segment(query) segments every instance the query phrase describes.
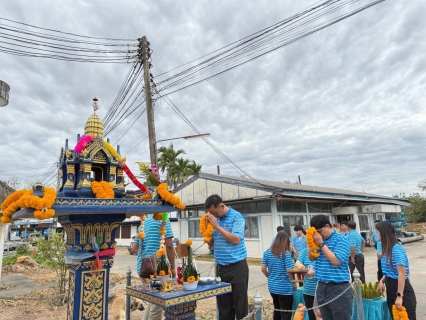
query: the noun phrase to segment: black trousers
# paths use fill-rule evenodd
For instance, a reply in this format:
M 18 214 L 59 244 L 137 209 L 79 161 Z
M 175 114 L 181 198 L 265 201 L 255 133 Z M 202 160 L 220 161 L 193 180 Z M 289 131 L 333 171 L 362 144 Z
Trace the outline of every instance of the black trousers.
M 313 307 L 315 296 L 308 295 L 304 294 L 303 297 L 304 297 L 305 305 L 306 308 L 309 309 Z M 308 310 L 309 320 L 316 320 L 316 318 L 314 310 Z
M 360 279 L 362 283 L 365 283 L 365 277 L 364 264 L 365 266 L 364 257 L 362 253 L 360 254 L 355 255 L 355 264 L 349 262 L 350 271 L 352 282 L 354 281 L 353 274 L 355 268 L 357 269 L 360 275 Z
M 377 262 L 378 271 L 377 272 L 378 282 L 380 282 L 380 281 L 383 277 L 382 269 L 381 264 L 381 259 L 378 259 Z
M 292 310 L 293 300 L 293 295 L 282 295 L 278 294 L 270 293 L 272 297 L 274 306 L 274 309 L 288 310 Z M 282 312 L 274 311 L 273 316 L 273 320 L 291 320 L 292 318 L 292 312 Z
M 247 262 L 245 259 L 233 264 L 225 266 L 223 265 L 218 265 L 218 273 L 224 283 L 225 282 L 231 283 L 232 289 L 232 293 L 216 296 L 219 314 L 219 320 L 232 320 L 244 318 L 248 313 L 248 297 L 247 293 L 248 289 L 249 271 Z
M 406 308 L 409 320 L 416 320 L 416 305 L 417 303 L 415 294 L 409 279 L 406 279 L 404 288 L 402 305 Z M 392 313 L 392 306 L 394 305 L 396 298 L 396 294 L 398 291 L 398 280 L 386 277 L 386 281 L 385 282 L 386 286 L 387 298 L 387 304 L 391 315 Z

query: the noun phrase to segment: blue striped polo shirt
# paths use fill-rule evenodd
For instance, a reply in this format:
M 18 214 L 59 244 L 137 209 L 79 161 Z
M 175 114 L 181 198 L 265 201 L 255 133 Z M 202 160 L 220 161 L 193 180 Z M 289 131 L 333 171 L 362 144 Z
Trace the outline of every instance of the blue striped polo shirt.
M 307 244 L 306 237 L 304 234 L 300 239 L 298 235 L 296 235 L 292 237 L 291 241 L 291 245 L 292 245 L 295 247 L 296 251 L 298 254 L 307 247 Z
M 290 268 L 294 268 L 294 264 L 291 255 L 288 251 L 285 254 L 285 258 L 282 257 L 281 253 L 279 257 L 275 257 L 272 253 L 270 248 L 264 252 L 262 261 L 262 265 L 267 266 L 268 272 L 268 288 L 269 292 L 276 294 L 285 295 L 293 295 L 293 287 L 289 276 L 286 270 Z
M 401 244 L 395 244 L 392 249 L 392 258 L 393 268 L 391 268 L 390 261 L 388 263 L 386 260 L 386 255 L 384 254 L 381 260 L 382 270 L 383 274 L 387 277 L 397 280 L 398 276 L 397 265 L 401 265 L 405 266 L 406 278 L 407 280 L 409 277 L 409 264 L 406 252 Z
M 376 252 L 381 254 L 382 252 L 382 245 L 380 239 L 377 243 L 377 247 Z M 382 260 L 380 259 L 378 258 L 378 260 Z
M 156 253 L 159 248 L 160 244 L 161 236 L 159 231 L 162 221 L 154 220 L 150 214 L 149 216 L 144 222 L 144 228 L 145 236 L 143 239 L 135 238 L 136 242 L 139 242 L 139 246 L 142 240 L 142 255 L 141 253 L 140 246 L 138 249 L 138 253 L 136 267 L 137 274 L 141 273 L 140 272 L 142 260 L 142 256 L 150 256 Z M 167 220 L 166 227 L 166 231 L 165 238 L 173 238 L 173 234 L 171 226 L 170 220 Z M 137 233 L 139 233 L 140 226 L 137 229 Z
M 240 238 L 240 242 L 236 245 L 234 245 L 228 241 L 215 229 L 213 233 L 214 245 L 214 257 L 216 261 L 219 265 L 225 265 L 235 263 L 244 259 L 247 257 L 247 252 L 246 247 L 244 241 L 245 221 L 241 213 L 229 207 L 228 212 L 222 217 L 217 219 L 219 225 L 226 230 L 231 233 Z
M 341 263 L 339 266 L 335 266 L 327 259 L 322 250 L 319 250 L 320 256 L 316 259 L 315 270 L 315 276 L 317 280 L 322 282 L 329 283 L 329 282 L 338 283 L 349 282 L 350 280 L 349 268 L 348 268 L 350 253 L 350 249 L 348 241 L 344 240 L 344 237 L 340 234 L 334 230 L 330 236 L 327 240 L 324 240 L 324 244 L 334 253 L 336 257 Z
M 307 295 L 314 296 L 316 291 L 317 283 L 318 282 L 314 274 L 314 278 L 308 279 L 305 275 L 305 279 L 303 287 L 303 293 Z M 306 249 L 302 250 L 299 255 L 297 260 L 301 263 L 307 268 L 307 267 L 311 266 L 315 269 L 315 261 L 310 261 L 308 257 L 308 249 L 306 248 Z
M 355 253 L 356 255 L 362 253 L 361 244 L 366 241 L 365 240 L 356 230 L 351 230 L 347 235 L 347 237 L 346 238 L 350 246 L 351 247 L 355 247 L 356 249 Z

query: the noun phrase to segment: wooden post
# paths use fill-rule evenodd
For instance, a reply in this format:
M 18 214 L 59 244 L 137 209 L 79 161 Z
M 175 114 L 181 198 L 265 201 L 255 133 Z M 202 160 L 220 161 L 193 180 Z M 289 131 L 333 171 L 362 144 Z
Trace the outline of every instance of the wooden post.
M 144 71 L 145 98 L 146 100 L 146 108 L 148 127 L 149 140 L 150 154 L 150 160 L 151 164 L 157 165 L 156 133 L 155 131 L 154 112 L 152 102 L 151 80 L 150 75 L 150 65 L 149 58 L 150 56 L 149 49 L 150 51 L 148 39 L 144 36 L 139 40 L 140 42 L 139 46 L 140 50 L 140 62 L 142 63 Z

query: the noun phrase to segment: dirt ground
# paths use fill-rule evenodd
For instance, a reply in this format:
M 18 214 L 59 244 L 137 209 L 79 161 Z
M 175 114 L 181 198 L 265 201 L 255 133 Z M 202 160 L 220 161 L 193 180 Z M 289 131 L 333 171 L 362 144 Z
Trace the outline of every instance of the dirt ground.
M 59 320 L 66 319 L 67 309 L 67 304 L 63 297 L 58 299 L 58 290 L 52 288 L 34 292 L 28 295 L 8 300 L 0 299 L 0 320 L 18 320 L 22 319 L 43 320 Z M 17 269 L 13 266 L 3 268 L 3 273 L 14 272 L 19 272 L 24 274 L 29 278 L 37 282 L 45 284 L 55 282 L 56 280 L 56 275 L 54 271 L 42 268 L 22 269 Z M 198 320 L 210 320 L 215 319 L 216 309 L 216 303 L 215 298 L 208 298 L 197 304 L 197 308 L 196 315 Z M 125 284 L 125 277 L 121 275 L 112 274 L 109 282 L 119 284 Z M 141 320 L 143 315 L 143 311 L 136 310 L 131 313 L 131 320 Z M 125 295 L 125 289 L 115 289 L 116 297 L 112 299 L 109 303 L 110 307 L 116 298 Z M 271 302 L 266 300 L 265 303 L 265 313 L 270 315 L 272 309 Z M 269 318 L 264 316 L 265 319 L 270 319 Z M 35 298 L 38 300 L 30 300 Z M 252 304 L 250 298 L 250 305 Z

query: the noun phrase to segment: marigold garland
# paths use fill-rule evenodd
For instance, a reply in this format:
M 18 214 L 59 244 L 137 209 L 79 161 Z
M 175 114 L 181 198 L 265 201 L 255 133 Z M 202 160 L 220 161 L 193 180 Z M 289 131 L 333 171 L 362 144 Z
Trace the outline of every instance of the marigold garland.
M 185 205 L 181 203 L 181 201 L 179 197 L 173 194 L 168 191 L 168 185 L 165 183 L 161 183 L 157 188 L 157 192 L 160 197 L 165 201 L 173 205 L 179 210 L 183 210 L 185 209 Z
M 207 222 L 207 214 L 204 214 L 200 219 L 199 227 L 201 235 L 204 237 L 203 240 L 205 243 L 209 243 L 211 241 L 214 229 L 211 223 Z
M 187 247 L 188 246 L 191 246 L 192 244 L 192 240 L 188 239 L 186 242 Z
M 91 186 L 93 193 L 95 194 L 96 198 L 107 199 L 113 199 L 114 197 L 114 191 L 112 185 L 106 181 L 99 181 L 101 182 L 96 181 L 92 181 Z
M 409 320 L 409 318 L 405 307 L 403 305 L 402 308 L 403 309 L 399 310 L 397 309 L 396 305 L 393 305 L 392 307 L 392 311 L 393 319 L 396 320 Z
M 30 208 L 35 209 L 34 213 L 34 217 L 40 220 L 49 219 L 54 216 L 55 212 L 51 207 L 55 201 L 56 197 L 56 193 L 55 189 L 47 187 L 43 187 L 42 191 L 43 193 L 43 197 L 34 196 L 32 190 L 28 190 L 24 189 L 15 191 L 15 192 L 8 196 L 2 204 L 1 209 L 3 213 L 2 217 L 0 217 L 0 221 L 4 223 L 8 223 L 12 222 L 12 215 L 17 211 L 22 208 Z
M 316 258 L 320 256 L 320 253 L 318 252 L 319 248 L 318 244 L 315 243 L 313 239 L 313 235 L 318 232 L 317 231 L 314 227 L 311 227 L 306 230 L 306 238 L 307 244 L 309 248 L 311 251 L 311 255 Z

